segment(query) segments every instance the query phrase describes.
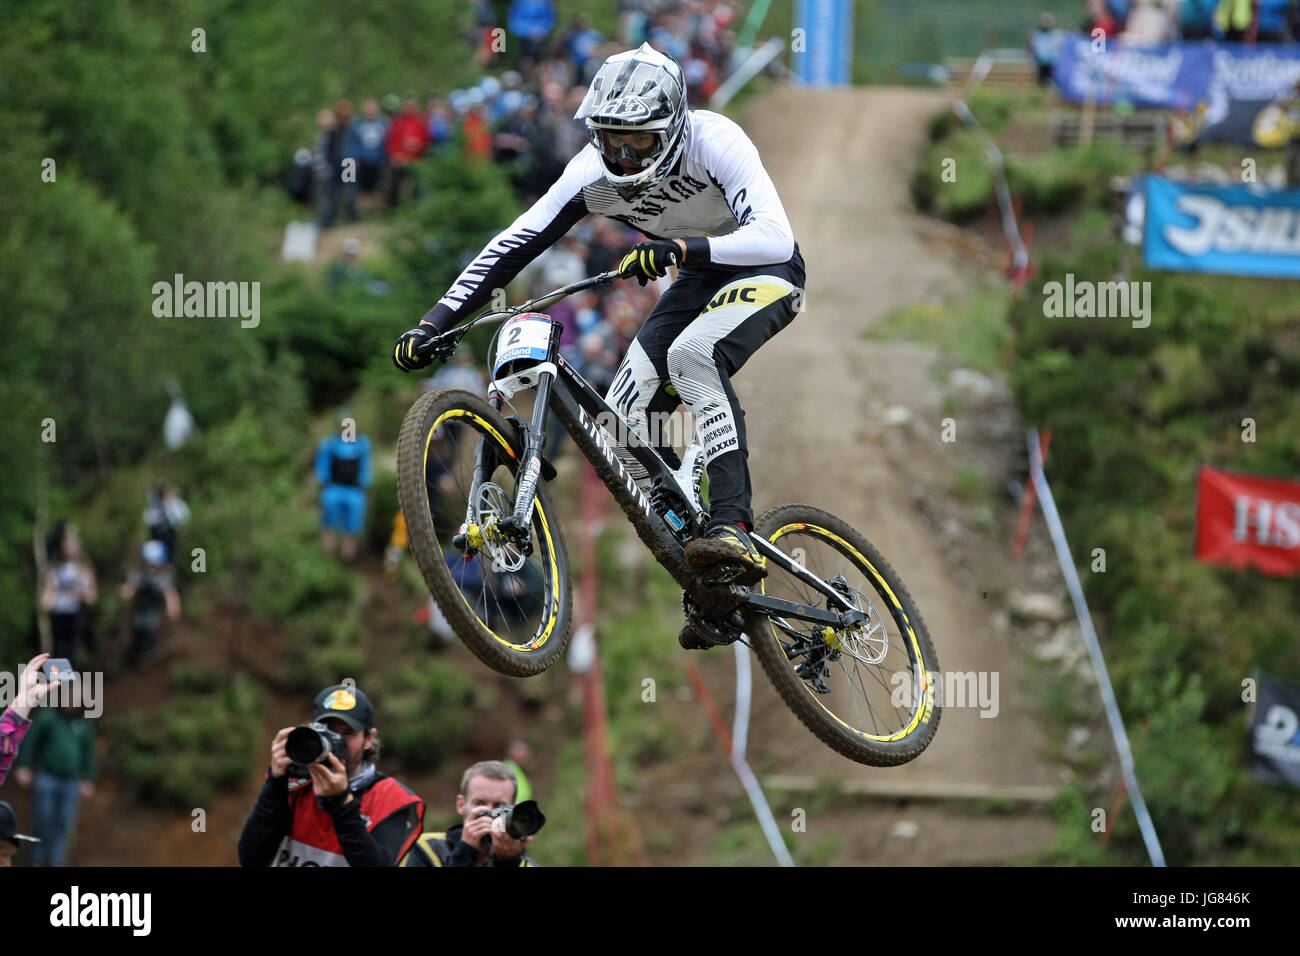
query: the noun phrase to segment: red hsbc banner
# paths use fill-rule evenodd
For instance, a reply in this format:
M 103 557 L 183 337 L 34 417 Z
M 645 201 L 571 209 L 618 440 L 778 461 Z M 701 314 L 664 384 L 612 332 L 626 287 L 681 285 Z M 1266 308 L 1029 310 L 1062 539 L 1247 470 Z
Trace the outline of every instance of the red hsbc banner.
M 1227 472 L 1203 466 L 1198 475 L 1196 558 L 1203 562 L 1230 566 L 1239 569 L 1252 566 L 1265 574 L 1283 576 L 1300 573 L 1300 481 Z

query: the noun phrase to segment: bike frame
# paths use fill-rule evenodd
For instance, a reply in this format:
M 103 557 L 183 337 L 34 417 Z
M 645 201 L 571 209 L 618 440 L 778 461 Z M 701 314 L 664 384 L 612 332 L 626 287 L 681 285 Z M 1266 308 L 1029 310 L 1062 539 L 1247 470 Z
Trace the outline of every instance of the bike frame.
M 542 474 L 546 416 L 552 411 L 614 497 L 653 556 L 688 593 L 699 589 L 700 583 L 685 562 L 684 545 L 630 475 L 617 449 L 622 449 L 646 469 L 652 484 L 658 479 L 675 487 L 676 477 L 666 462 L 559 354 L 560 324 L 553 320 L 546 359 L 489 385 L 488 400 L 499 411 L 516 392 L 536 388 L 532 420 L 522 423 L 524 447 L 516 472 L 515 514 L 502 523 L 526 536 L 531 522 L 538 482 Z M 741 586 L 731 585 L 743 611 L 757 612 L 770 617 L 800 619 L 841 630 L 869 620 L 869 613 L 854 609 L 847 598 L 762 537 L 750 535 L 755 546 L 767 559 L 827 597 L 829 607 L 839 607 L 839 613 L 777 598 Z M 469 329 L 483 322 L 504 321 L 527 312 L 537 312 L 572 294 L 612 282 L 619 274 L 608 272 L 572 284 L 504 312 L 488 313 L 446 334 L 458 342 Z M 497 463 L 486 459 L 486 444 L 480 440 L 470 500 L 472 508 L 480 485 L 487 480 Z M 708 519 L 690 496 L 684 496 L 690 513 L 686 518 L 693 537 L 703 533 Z M 617 422 L 617 435 L 611 437 L 600 422 Z

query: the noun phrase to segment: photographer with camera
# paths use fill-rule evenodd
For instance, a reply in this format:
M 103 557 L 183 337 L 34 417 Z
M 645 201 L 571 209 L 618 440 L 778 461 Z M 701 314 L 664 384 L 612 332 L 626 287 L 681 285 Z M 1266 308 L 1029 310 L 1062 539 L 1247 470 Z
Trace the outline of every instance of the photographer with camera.
M 487 761 L 473 764 L 463 774 L 455 809 L 464 822 L 444 832 L 424 833 L 401 864 L 406 867 L 536 867 L 537 863 L 524 854 L 534 836 L 546 821 L 535 801 L 527 800 L 516 805 L 517 781 L 513 771 L 502 762 Z
M 420 834 L 425 807 L 421 799 L 395 779 L 376 771 L 380 747 L 372 705 L 366 695 L 350 683 L 328 687 L 315 697 L 312 725 L 281 729 L 272 742 L 269 775 L 239 839 L 239 862 L 244 866 L 396 866 Z

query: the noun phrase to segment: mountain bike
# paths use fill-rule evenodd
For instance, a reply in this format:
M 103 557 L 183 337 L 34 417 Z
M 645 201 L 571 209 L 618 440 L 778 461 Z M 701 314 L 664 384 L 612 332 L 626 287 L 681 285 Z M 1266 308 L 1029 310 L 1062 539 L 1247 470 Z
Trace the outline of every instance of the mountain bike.
M 553 414 L 610 492 L 645 546 L 683 589 L 682 611 L 698 649 L 744 641 L 753 649 L 783 700 L 816 736 L 844 756 L 867 765 L 892 766 L 915 759 L 932 740 L 941 717 L 934 686 L 939 676 L 937 659 L 919 611 L 899 577 L 871 542 L 842 520 L 813 506 L 787 503 L 758 517 L 751 538 L 768 561 L 768 576 L 751 587 L 729 582 L 726 564 L 699 574 L 685 563 L 684 546 L 707 530 L 701 447 L 689 444 L 675 469 L 590 386 L 558 350 L 562 326 L 541 311 L 567 296 L 610 283 L 619 275 L 607 271 L 509 309 L 485 313 L 431 341 L 425 354 L 447 357 L 472 328 L 502 322 L 492 342 L 492 380 L 484 397 L 456 388 L 423 393 L 404 417 L 397 452 L 399 504 L 404 512 L 412 554 L 432 595 L 451 627 L 477 657 L 499 673 L 519 677 L 538 675 L 564 654 L 572 617 L 571 573 L 561 525 L 551 492 L 556 469 L 542 454 L 548 416 Z M 512 399 L 533 391 L 531 415 L 520 415 Z

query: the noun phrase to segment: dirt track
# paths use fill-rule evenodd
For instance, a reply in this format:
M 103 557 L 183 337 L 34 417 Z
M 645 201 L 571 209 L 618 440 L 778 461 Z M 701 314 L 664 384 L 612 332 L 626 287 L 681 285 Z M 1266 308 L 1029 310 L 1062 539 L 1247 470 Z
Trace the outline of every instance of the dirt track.
M 946 104 L 942 93 L 878 88 L 821 92 L 787 88 L 755 102 L 744 119 L 781 194 L 808 268 L 806 308 L 789 328 L 757 354 L 737 377 L 737 390 L 745 406 L 757 511 L 785 501 L 808 502 L 838 514 L 869 537 L 897 569 L 922 611 L 944 671 L 998 671 L 1001 709 L 995 719 L 980 718 L 978 709 L 946 709 L 935 742 L 917 761 L 899 768 L 877 769 L 855 765 L 817 743 L 781 705 L 765 678 L 757 678 L 751 756 L 782 773 L 861 780 L 887 775 L 890 783 L 1020 785 L 1059 784 L 1061 771 L 1045 757 L 1038 717 L 1022 686 L 1025 669 L 1020 651 L 993 623 L 997 606 L 985 592 L 1002 593 L 1010 578 L 1005 540 L 973 542 L 984 554 L 964 570 L 953 566 L 950 549 L 918 517 L 935 503 L 916 499 L 946 494 L 950 475 L 980 424 L 957 412 L 958 443 L 942 444 L 938 389 L 928 369 L 936 356 L 924 348 L 864 342 L 863 331 L 898 306 L 954 293 L 975 278 L 952 253 L 922 240 L 920 219 L 910 212 L 906 181 L 922 145 L 927 118 Z M 974 816 L 938 808 L 883 805 L 861 816 L 862 863 L 1005 863 L 1050 843 L 1053 827 L 1038 811 L 1009 816 Z M 915 416 L 905 430 L 882 424 L 882 411 L 905 405 Z M 918 839 L 888 838 L 891 826 L 900 820 L 922 821 Z
M 862 767 L 838 756 L 815 739 L 782 704 L 757 666 L 749 754 L 757 773 L 910 785 L 1056 785 L 1061 770 L 1043 756 L 1047 745 L 1024 681 L 1022 653 L 994 620 L 1007 586 L 1026 574 L 1046 576 L 1043 567 L 1008 566 L 1006 537 L 935 533 L 961 515 L 949 492 L 953 470 L 973 458 L 996 461 L 1022 451 L 1017 431 L 992 441 L 989 405 L 958 405 L 958 443 L 939 442 L 942 392 L 931 373 L 938 357 L 922 347 L 866 343 L 861 333 L 897 306 L 958 292 L 976 277 L 956 252 L 932 241 L 933 228 L 908 211 L 907 180 L 922 142 L 927 118 L 945 103 L 940 94 L 878 88 L 830 92 L 780 89 L 755 101 L 743 119 L 779 189 L 808 266 L 807 308 L 789 329 L 759 352 L 736 379 L 747 413 L 757 510 L 796 500 L 833 510 L 863 532 L 890 558 L 922 610 L 945 671 L 997 671 L 1001 707 L 996 719 L 981 719 L 976 709 L 946 709 L 935 743 L 916 762 L 891 770 Z M 831 862 L 863 864 L 1005 864 L 1046 847 L 1055 829 L 1042 813 L 1031 809 L 993 816 L 955 803 L 794 795 L 769 789 L 778 822 L 788 824 L 791 806 L 808 807 L 806 840 L 835 839 Z M 637 811 L 673 839 L 651 855 L 657 864 L 702 863 L 712 858 L 724 813 L 753 826 L 736 778 L 717 748 L 698 705 L 684 687 L 672 706 L 654 712 L 672 721 L 680 745 L 670 760 L 638 770 Z M 235 840 L 259 784 L 261 753 L 250 757 L 250 780 L 243 793 L 223 797 L 211 815 L 208 841 L 196 851 L 188 813 L 161 815 L 134 806 L 121 813 L 123 788 L 107 781 L 99 797 L 83 806 L 81 832 L 108 837 L 82 841 L 73 860 L 78 864 L 231 864 Z M 505 740 L 532 727 L 540 744 L 536 781 L 547 796 L 558 746 L 550 727 L 511 709 L 455 764 L 499 753 Z M 730 717 L 734 684 L 731 650 L 695 654 L 724 713 Z M 457 778 L 450 772 L 407 780 L 430 801 L 432 819 L 445 817 Z M 163 668 L 118 685 L 119 700 L 153 699 L 166 682 Z M 279 701 L 267 718 L 267 732 L 298 718 L 301 703 Z M 371 621 L 368 653 L 381 653 L 374 635 L 397 634 L 397 618 Z M 903 429 L 883 424 L 883 411 L 893 406 L 910 408 L 914 422 Z M 378 593 L 377 607 L 401 615 L 410 610 L 389 588 Z M 184 644 L 198 657 L 207 641 Z M 753 863 L 772 862 L 760 846 Z

